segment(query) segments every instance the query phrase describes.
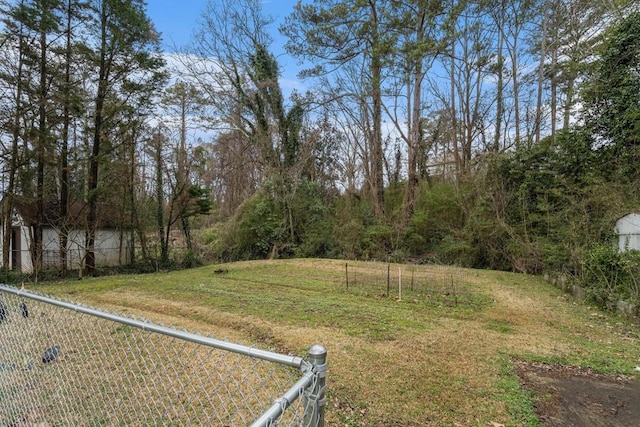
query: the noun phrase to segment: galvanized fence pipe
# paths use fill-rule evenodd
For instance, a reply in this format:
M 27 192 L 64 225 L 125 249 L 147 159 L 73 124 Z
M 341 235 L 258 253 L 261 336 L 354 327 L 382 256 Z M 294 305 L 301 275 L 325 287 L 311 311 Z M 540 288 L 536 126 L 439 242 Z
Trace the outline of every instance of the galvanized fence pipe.
M 281 398 L 276 401 L 251 427 L 268 427 L 273 425 L 277 425 L 276 421 L 291 404 L 303 394 L 304 396 L 304 410 L 303 427 L 324 427 L 325 397 L 327 362 L 327 351 L 325 347 L 321 345 L 314 345 L 309 349 L 308 354 L 309 361 L 308 372 Z
M 276 421 L 292 403 L 299 399 L 304 390 L 313 385 L 315 375 L 313 371 L 309 371 L 293 386 L 280 398 L 276 400 L 272 406 L 257 420 L 250 427 L 268 427 L 274 425 Z M 314 424 L 309 424 L 305 422 L 303 427 L 312 426 Z M 324 425 L 317 425 L 317 427 L 321 427 Z
M 326 401 L 325 396 L 327 366 L 327 349 L 321 345 L 315 345 L 310 348 L 308 354 L 309 360 L 315 373 L 315 381 L 312 387 L 309 387 L 305 389 L 304 426 L 320 427 L 324 427 L 324 414 Z
M 184 340 L 214 348 L 289 366 L 300 369 L 304 361 L 302 357 L 285 355 L 206 337 L 184 331 L 179 331 L 174 329 L 105 312 L 75 304 L 64 302 L 42 295 L 36 294 L 20 289 L 9 287 L 5 285 L 0 285 L 0 291 L 15 295 L 19 297 L 24 296 L 34 300 L 92 316 L 138 328 L 145 331 L 152 332 Z
M 45 424 L 54 419 L 61 425 L 108 423 L 118 416 L 112 411 L 123 411 L 123 403 L 131 402 L 134 406 L 119 414 L 131 422 L 157 424 L 193 422 L 209 424 L 216 421 L 226 425 L 248 425 L 254 420 L 253 426 L 286 426 L 324 427 L 326 349 L 318 344 L 310 348 L 307 359 L 244 346 L 90 308 L 0 284 L 0 295 L 7 294 L 5 298 L 0 298 L 0 320 L 4 351 L 3 358 L 19 358 L 0 362 L 0 417 L 9 416 L 9 423 Z M 255 360 L 296 369 L 302 377 L 287 372 L 285 383 L 274 377 L 275 371 L 259 369 L 255 364 L 248 372 L 245 361 Z M 42 358 L 43 365 L 36 366 L 32 361 L 41 337 L 49 341 L 59 339 L 66 340 L 66 346 L 48 348 Z M 288 390 L 274 401 L 278 392 L 269 384 L 270 394 L 249 395 L 269 383 L 277 380 L 278 390 Z M 58 351 L 67 351 L 67 362 L 54 369 L 49 362 L 59 359 Z M 238 354 L 236 362 L 228 361 L 223 354 Z M 50 317 L 47 307 L 63 309 Z M 213 358 L 211 351 L 204 348 L 215 349 L 222 356 Z M 70 387 L 72 397 L 66 398 L 64 387 Z M 103 362 L 113 357 L 114 361 L 105 369 Z M 266 412 L 262 412 L 269 401 L 274 402 Z M 249 405 L 261 407 L 256 413 Z M 246 400 L 241 405 L 234 396 Z M 25 305 L 26 299 L 37 306 Z M 73 337 L 72 348 L 67 337 Z M 207 416 L 209 409 L 217 411 Z M 114 323 L 124 326 L 109 326 Z

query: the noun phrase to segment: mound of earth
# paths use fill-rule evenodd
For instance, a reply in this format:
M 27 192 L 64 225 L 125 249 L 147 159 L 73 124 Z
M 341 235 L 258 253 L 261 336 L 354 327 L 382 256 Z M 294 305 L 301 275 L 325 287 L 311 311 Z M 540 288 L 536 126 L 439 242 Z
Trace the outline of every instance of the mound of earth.
M 538 363 L 530 363 L 518 361 L 514 364 L 523 387 L 533 393 L 534 407 L 541 423 L 548 427 L 626 427 L 638 424 L 640 419 L 640 385 L 631 377 L 620 375 L 606 375 L 597 373 L 588 368 Z

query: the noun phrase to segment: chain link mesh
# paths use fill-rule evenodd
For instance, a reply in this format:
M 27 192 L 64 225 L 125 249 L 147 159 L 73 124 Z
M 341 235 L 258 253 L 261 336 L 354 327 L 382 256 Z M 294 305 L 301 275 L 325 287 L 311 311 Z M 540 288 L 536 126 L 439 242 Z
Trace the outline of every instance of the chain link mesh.
M 299 369 L 231 352 L 88 314 L 31 298 L 23 293 L 9 293 L 0 289 L 0 426 L 106 426 L 207 425 L 230 426 L 250 425 L 299 380 L 302 374 Z M 303 426 L 305 399 L 299 398 L 284 404 L 286 410 L 268 425 Z M 297 397 L 303 397 L 304 389 L 297 391 Z

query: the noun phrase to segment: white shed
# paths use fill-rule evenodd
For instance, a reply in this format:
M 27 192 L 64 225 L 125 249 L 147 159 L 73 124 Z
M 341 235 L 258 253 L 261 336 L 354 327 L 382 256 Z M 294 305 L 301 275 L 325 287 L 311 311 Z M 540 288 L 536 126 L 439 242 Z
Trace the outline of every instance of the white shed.
M 640 250 L 640 212 L 632 212 L 622 217 L 616 221 L 614 231 L 618 237 L 618 247 L 621 252 L 629 250 Z
M 47 270 L 54 270 L 60 268 L 61 252 L 60 239 L 63 222 L 67 230 L 67 239 L 66 256 L 67 268 L 71 270 L 83 268 L 86 254 L 86 203 L 82 201 L 72 202 L 69 207 L 68 217 L 62 219 L 59 215 L 60 209 L 56 201 L 49 200 L 45 203 L 44 222 L 42 226 L 42 269 Z M 30 273 L 34 271 L 34 250 L 32 243 L 36 222 L 35 200 L 16 197 L 13 203 L 13 210 L 9 250 L 10 254 L 9 264 L 10 268 L 24 273 Z M 108 206 L 101 206 L 98 227 L 95 234 L 95 243 L 94 254 L 97 267 L 117 266 L 129 263 L 129 242 L 122 228 L 113 218 L 115 217 Z M 2 251 L 2 236 L 4 232 L 4 226 L 0 223 L 0 251 Z

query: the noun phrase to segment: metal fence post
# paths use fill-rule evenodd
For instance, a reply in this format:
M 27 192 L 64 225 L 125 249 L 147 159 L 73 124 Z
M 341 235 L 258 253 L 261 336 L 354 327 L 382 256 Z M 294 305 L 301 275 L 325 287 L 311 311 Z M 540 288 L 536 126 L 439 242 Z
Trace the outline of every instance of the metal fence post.
M 316 344 L 311 347 L 308 352 L 309 362 L 313 365 L 313 369 L 316 375 L 316 379 L 309 388 L 305 391 L 304 414 L 304 427 L 324 427 L 324 407 L 326 402 L 325 397 L 325 390 L 327 366 L 327 350 L 323 345 Z
M 24 419 L 31 425 L 136 425 L 142 420 L 155 425 L 211 425 L 246 426 L 270 400 L 273 404 L 251 425 L 256 427 L 279 426 L 324 426 L 326 349 L 321 346 L 310 347 L 307 358 L 287 355 L 227 342 L 129 317 L 122 316 L 0 284 L 0 426 L 23 424 Z M 208 378 L 215 378 L 215 387 L 211 387 Z M 121 401 L 132 402 L 122 406 Z

